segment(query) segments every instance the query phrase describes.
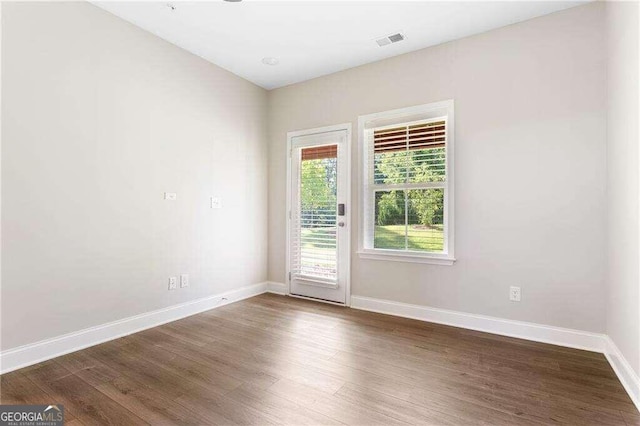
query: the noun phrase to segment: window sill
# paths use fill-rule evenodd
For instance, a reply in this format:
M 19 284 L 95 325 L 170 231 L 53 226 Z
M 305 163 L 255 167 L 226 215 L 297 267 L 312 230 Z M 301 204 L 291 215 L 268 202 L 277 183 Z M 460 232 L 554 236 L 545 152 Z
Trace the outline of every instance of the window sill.
M 358 252 L 359 257 L 363 259 L 402 262 L 417 263 L 441 265 L 453 265 L 456 260 L 455 258 L 444 255 L 439 256 L 437 255 L 415 253 L 400 252 L 398 253 L 386 250 L 375 249 L 363 249 Z

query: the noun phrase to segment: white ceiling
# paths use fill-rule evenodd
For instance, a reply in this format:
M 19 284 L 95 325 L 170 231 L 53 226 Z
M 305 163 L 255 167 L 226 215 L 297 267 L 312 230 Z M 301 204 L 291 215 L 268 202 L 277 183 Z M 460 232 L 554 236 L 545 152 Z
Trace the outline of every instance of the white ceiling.
M 389 1 L 380 2 L 358 1 L 246 1 L 235 3 L 220 0 L 195 2 L 166 0 L 134 2 L 114 1 L 95 1 L 96 5 L 160 37 L 267 89 L 271 89 L 306 80 L 511 24 L 581 4 L 583 1 L 470 1 L 411 2 Z M 402 32 L 408 39 L 395 44 L 379 48 L 374 39 L 396 32 Z M 261 62 L 264 57 L 277 57 L 280 65 L 268 66 Z M 176 6 L 175 11 L 167 7 L 168 2 Z

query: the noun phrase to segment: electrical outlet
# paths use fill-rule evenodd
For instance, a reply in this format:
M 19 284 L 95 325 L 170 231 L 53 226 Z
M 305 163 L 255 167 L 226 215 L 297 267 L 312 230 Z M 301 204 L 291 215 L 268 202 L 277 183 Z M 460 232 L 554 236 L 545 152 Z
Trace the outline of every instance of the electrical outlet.
M 218 209 L 222 208 L 222 201 L 220 197 L 211 197 L 210 200 L 210 207 L 213 209 Z
M 182 288 L 189 287 L 189 278 L 187 274 L 183 274 L 181 275 L 180 276 L 180 287 Z
M 177 289 L 177 277 L 169 277 L 169 290 L 173 290 Z
M 516 286 L 512 286 L 510 287 L 509 296 L 511 301 L 521 302 L 521 288 Z

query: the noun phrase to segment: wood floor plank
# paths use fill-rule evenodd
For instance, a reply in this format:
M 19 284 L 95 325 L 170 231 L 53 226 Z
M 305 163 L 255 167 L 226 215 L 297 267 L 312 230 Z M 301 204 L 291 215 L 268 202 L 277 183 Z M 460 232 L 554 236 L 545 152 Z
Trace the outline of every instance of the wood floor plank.
M 43 405 L 56 404 L 61 403 L 51 395 L 41 389 L 21 372 L 18 371 L 5 374 L 0 377 L 0 404 L 7 405 Z M 77 424 L 81 424 L 67 406 L 65 409 L 65 423 Z
M 140 337 L 141 340 L 146 341 L 149 346 L 180 356 L 183 361 L 182 365 L 176 365 L 176 369 L 185 368 L 189 368 L 196 371 L 203 369 L 207 369 L 211 379 L 215 379 L 217 383 L 223 390 L 223 392 L 232 390 L 242 384 L 249 383 L 263 388 L 268 387 L 279 379 L 264 372 L 237 362 L 234 355 L 229 352 L 219 355 L 211 351 L 203 350 L 198 351 L 191 347 L 169 340 L 148 340 L 147 333 L 154 331 L 152 330 L 147 330 L 144 336 Z
M 208 389 L 214 393 L 222 395 L 232 390 L 241 385 L 243 381 L 234 378 L 225 374 L 220 374 L 219 369 L 209 364 L 199 363 L 191 359 L 175 353 L 162 351 L 148 345 L 143 341 L 137 341 L 131 343 L 123 348 L 123 350 L 137 357 L 142 357 L 159 368 L 163 369 L 189 382 Z M 202 346 L 203 350 L 208 351 L 206 346 Z
M 12 372 L 0 376 L 0 404 L 7 405 L 31 405 L 29 404 L 41 405 L 55 403 L 51 396 L 44 391 L 36 387 L 34 383 L 21 372 Z
M 269 294 L 265 294 L 41 363 L 0 377 L 0 402 L 10 404 L 64 403 L 68 424 L 112 424 L 259 425 L 282 424 L 296 425 L 385 424 L 472 425 L 639 425 L 640 415 L 602 354 L 572 349 Z
M 385 393 L 382 393 L 368 387 L 360 386 L 347 383 L 336 394 L 338 397 L 357 405 L 410 424 L 429 424 L 452 425 L 460 424 L 461 419 L 453 415 L 409 402 L 407 400 L 396 398 Z
M 195 391 L 179 396 L 176 401 L 194 411 L 207 415 L 211 415 L 220 416 L 226 420 L 216 421 L 215 424 L 261 425 L 274 425 L 279 423 L 273 420 L 268 414 L 260 411 L 249 405 L 244 404 L 226 396 L 194 390 Z
M 333 419 L 346 424 L 359 425 L 386 425 L 409 424 L 404 422 L 374 411 L 335 395 L 325 393 L 312 388 L 308 386 L 285 379 L 282 379 L 267 389 L 267 391 L 318 412 Z
M 174 402 L 152 388 L 128 378 L 102 363 L 85 352 L 77 352 L 57 359 L 56 361 L 71 371 L 75 375 L 124 407 L 128 409 L 152 424 L 171 425 L 201 425 L 206 419 L 194 412 Z
M 343 379 L 327 373 L 310 365 L 304 365 L 300 363 L 287 352 L 278 351 L 270 352 L 258 350 L 257 349 L 237 353 L 235 357 L 235 361 L 245 366 L 251 366 L 257 370 L 262 371 L 274 377 L 286 378 L 332 394 L 339 389 L 344 383 Z M 223 355 L 235 349 L 235 345 L 218 343 L 204 347 L 210 353 Z
M 53 360 L 41 364 L 39 368 L 31 369 L 25 373 L 40 389 L 52 396 L 55 401 L 59 402 L 85 425 L 120 425 L 124 424 L 135 425 L 150 424 L 135 414 L 97 390 L 94 386 L 89 385 L 64 367 Z
M 640 413 L 636 412 L 637 413 L 625 412 L 621 412 L 621 414 L 626 423 L 626 426 L 639 426 L 640 424 Z
M 229 393 L 228 397 L 253 408 L 265 414 L 275 421 L 281 424 L 298 425 L 343 425 L 343 423 L 337 421 L 308 408 L 302 406 L 287 399 L 254 386 L 248 385 L 243 385 Z

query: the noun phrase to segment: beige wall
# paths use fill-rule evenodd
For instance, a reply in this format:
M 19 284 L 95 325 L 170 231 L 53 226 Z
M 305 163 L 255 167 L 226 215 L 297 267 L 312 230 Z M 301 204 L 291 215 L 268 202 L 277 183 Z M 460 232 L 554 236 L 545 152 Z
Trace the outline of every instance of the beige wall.
M 62 3 L 26 3 L 4 3 L 2 21 L 2 327 L 2 350 L 266 280 L 267 197 L 266 91 L 170 44 L 86 2 Z M 167 278 L 182 273 L 190 274 L 191 288 L 168 292 Z M 222 196 L 223 209 L 209 209 L 209 196 Z M 177 202 L 162 200 L 164 191 L 177 192 Z
M 355 124 L 359 115 L 454 98 L 456 103 L 456 136 L 455 161 L 456 183 L 456 263 L 453 267 L 359 259 L 357 253 L 357 180 L 353 181 L 352 272 L 352 294 L 598 332 L 605 331 L 605 277 L 606 91 L 603 3 L 593 3 L 533 20 L 269 92 L 269 280 L 285 283 L 285 244 L 286 132 L 347 122 Z M 508 301 L 509 285 L 522 286 L 522 303 Z M 354 171 L 358 162 L 357 138 L 354 134 Z
M 640 320 L 639 231 L 638 227 L 639 213 L 639 146 L 640 136 L 638 120 L 640 116 L 639 101 L 640 88 L 639 83 L 639 7 L 637 2 L 617 2 L 606 4 L 608 94 L 607 171 L 608 185 L 607 189 L 608 221 L 608 263 L 607 286 L 608 297 L 607 318 L 607 333 L 617 346 L 636 373 L 640 375 Z

